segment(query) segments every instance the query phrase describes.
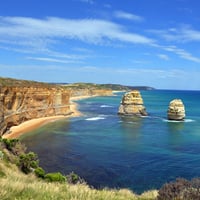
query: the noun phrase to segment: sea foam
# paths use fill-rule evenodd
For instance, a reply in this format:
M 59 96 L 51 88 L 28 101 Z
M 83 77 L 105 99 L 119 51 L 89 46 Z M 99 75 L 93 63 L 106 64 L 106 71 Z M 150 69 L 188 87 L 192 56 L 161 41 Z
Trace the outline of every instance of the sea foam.
M 106 105 L 101 105 L 100 107 L 103 108 L 112 107 L 114 106 Z
M 106 119 L 103 117 L 93 117 L 91 118 L 87 118 L 86 121 L 94 121 Z
M 195 120 L 191 119 L 186 119 L 182 121 L 172 120 L 163 119 L 164 122 L 177 123 L 184 123 L 195 122 Z

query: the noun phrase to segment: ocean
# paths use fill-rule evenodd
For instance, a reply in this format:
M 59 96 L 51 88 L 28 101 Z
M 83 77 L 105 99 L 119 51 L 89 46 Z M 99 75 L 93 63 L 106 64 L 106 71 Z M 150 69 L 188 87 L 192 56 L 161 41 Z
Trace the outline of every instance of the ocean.
M 200 91 L 150 90 L 152 91 L 141 91 L 145 106 L 149 116 L 145 117 L 132 117 L 128 116 L 124 117 L 117 115 L 117 113 L 123 93 L 118 93 L 114 96 L 104 97 L 97 97 L 76 101 L 79 105 L 79 109 L 84 115 L 80 117 L 68 119 L 64 119 L 47 124 L 23 136 L 22 140 L 27 146 L 29 151 L 33 151 L 38 154 L 41 166 L 48 172 L 54 172 L 59 171 L 64 174 L 68 174 L 72 171 L 84 178 L 87 183 L 95 188 L 128 188 L 137 193 L 152 189 L 158 189 L 166 182 L 173 181 L 179 177 L 190 179 L 196 177 L 200 177 L 200 108 L 199 104 L 200 96 Z M 169 102 L 175 98 L 182 99 L 185 106 L 186 114 L 186 118 L 184 122 L 167 121 L 167 111 Z

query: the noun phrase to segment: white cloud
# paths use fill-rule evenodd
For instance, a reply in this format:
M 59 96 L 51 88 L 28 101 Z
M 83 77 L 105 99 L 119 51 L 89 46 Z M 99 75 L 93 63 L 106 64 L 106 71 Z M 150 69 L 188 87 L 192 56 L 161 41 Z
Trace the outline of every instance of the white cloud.
M 157 55 L 160 59 L 165 60 L 169 60 L 169 56 L 164 54 L 159 54 Z
M 115 71 L 122 74 L 133 75 L 140 77 L 141 75 L 141 74 L 146 77 L 147 76 L 148 76 L 161 79 L 169 78 L 173 78 L 185 76 L 187 72 L 183 71 L 184 70 L 168 69 L 151 69 L 141 68 L 137 69 L 133 68 L 128 68 L 130 69 L 120 69 Z
M 68 55 L 50 50 L 54 45 L 67 43 L 67 40 L 78 40 L 82 42 L 98 45 L 102 45 L 110 43 L 120 45 L 125 43 L 132 44 L 139 44 L 146 45 L 174 53 L 184 59 L 200 63 L 200 58 L 194 56 L 190 53 L 182 49 L 175 46 L 163 46 L 158 44 L 152 39 L 143 35 L 129 31 L 122 25 L 107 20 L 91 19 L 68 19 L 52 17 L 41 19 L 22 17 L 0 17 L 0 48 L 25 53 L 25 52 L 30 53 L 31 52 L 36 53 L 38 52 L 47 55 L 40 58 L 49 56 L 63 58 L 75 60 L 81 60 L 87 58 L 87 55 Z M 167 36 L 171 40 L 175 40 L 175 36 L 186 41 L 200 41 L 200 32 L 187 27 L 184 29 L 179 30 L 181 36 L 171 34 Z M 177 31 L 176 27 L 167 30 L 172 33 L 176 33 Z M 158 57 L 166 60 L 169 58 L 163 54 Z
M 189 60 L 195 62 L 200 63 L 200 58 L 194 56 L 190 53 L 188 52 L 183 49 L 178 48 L 175 46 L 166 46 L 161 48 L 163 48 L 163 49 L 169 52 L 172 52 L 178 55 L 182 58 L 186 60 Z
M 27 57 L 28 60 L 33 60 L 46 62 L 55 63 L 61 63 L 65 64 L 74 63 L 82 63 L 82 61 L 79 61 L 75 60 L 77 61 L 73 60 L 65 60 L 52 58 L 46 57 Z
M 135 15 L 134 14 L 122 11 L 116 11 L 115 10 L 114 15 L 116 18 L 120 18 L 124 19 L 131 20 L 135 21 L 140 22 L 144 20 L 141 16 Z
M 183 43 L 190 42 L 200 41 L 200 31 L 198 30 L 193 29 L 188 25 L 183 25 L 177 28 L 171 28 L 164 30 L 151 30 L 149 31 L 157 35 L 162 38 L 163 38 L 167 41 Z
M 86 42 L 96 44 L 102 44 L 109 41 L 116 41 L 132 43 L 141 44 L 150 44 L 154 42 L 153 40 L 149 38 L 139 34 L 126 31 L 124 27 L 118 24 L 108 21 L 104 20 L 92 19 L 85 19 L 77 20 L 69 19 L 55 18 L 51 17 L 43 19 L 39 19 L 22 17 L 0 17 L 0 24 L 1 22 L 0 31 L 0 39 L 7 40 L 15 42 L 16 40 L 20 42 L 26 42 L 33 43 L 33 46 L 37 44 L 38 39 L 43 46 L 48 45 L 48 40 L 52 41 L 58 39 L 77 39 Z

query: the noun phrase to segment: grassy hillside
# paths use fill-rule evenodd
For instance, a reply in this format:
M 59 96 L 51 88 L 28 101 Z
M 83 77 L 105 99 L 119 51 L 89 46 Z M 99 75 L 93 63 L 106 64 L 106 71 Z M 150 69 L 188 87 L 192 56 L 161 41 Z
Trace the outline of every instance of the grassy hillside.
M 67 200 L 138 200 L 147 199 L 151 200 L 155 199 L 157 195 L 157 191 L 153 191 L 147 192 L 139 196 L 134 194 L 130 191 L 126 189 L 116 190 L 110 190 L 106 189 L 100 190 L 93 189 L 84 183 L 80 183 L 72 184 L 73 183 L 69 177 L 70 176 L 64 176 L 60 174 L 60 176 L 54 175 L 60 173 L 50 173 L 46 174 L 41 171 L 42 168 L 39 167 L 38 166 L 37 156 L 32 152 L 26 153 L 26 147 L 17 140 L 12 140 L 4 139 L 0 138 L 0 199 L 3 200 L 26 200 L 30 199 L 39 200 L 54 200 L 58 199 Z M 51 179 L 49 179 L 50 175 L 51 174 Z
M 27 80 L 21 80 L 10 78 L 6 78 L 0 77 L 0 87 L 3 86 L 11 86 L 24 87 L 24 86 L 28 87 L 32 86 L 37 87 L 50 87 L 63 86 L 64 88 L 71 89 L 104 89 L 117 90 L 121 90 L 126 91 L 135 89 L 140 90 L 150 90 L 154 89 L 154 88 L 146 86 L 128 86 L 117 84 L 103 84 L 85 83 L 75 83 L 71 84 L 63 83 L 46 83 L 33 81 Z
M 135 195 L 128 190 L 97 190 L 89 188 L 87 185 L 72 185 L 64 183 L 48 183 L 38 179 L 33 174 L 27 175 L 24 174 L 17 169 L 17 167 L 11 164 L 6 164 L 1 161 L 0 164 L 0 183 L 1 187 L 0 190 L 0 194 L 1 200 L 7 199 L 24 200 L 32 199 L 37 200 L 57 200 L 55 199 L 62 200 L 60 199 L 67 200 L 124 200 L 155 199 L 157 192 L 154 191 L 146 193 L 140 196 Z
M 140 90 L 153 90 L 154 88 L 147 86 L 128 86 L 117 84 L 102 84 L 86 83 L 76 83 L 72 84 L 61 84 L 64 86 L 68 88 L 75 89 L 86 89 L 84 88 L 93 89 L 108 89 L 122 91 L 135 90 L 133 89 Z
M 200 178 L 195 178 L 190 181 L 182 178 L 177 179 L 176 181 L 164 184 L 159 191 L 152 191 L 146 192 L 140 195 L 136 195 L 127 189 L 113 190 L 115 189 L 106 189 L 98 190 L 91 188 L 83 181 L 78 176 L 73 173 L 70 175 L 65 176 L 60 173 L 46 173 L 38 164 L 37 155 L 32 152 L 26 153 L 26 148 L 20 141 L 15 139 L 9 140 L 0 138 L 0 200 L 26 200 L 30 199 L 39 200 L 54 200 L 58 199 L 67 200 L 157 200 L 195 200 L 200 199 Z
M 34 87 L 47 87 L 51 86 L 51 87 L 53 86 L 47 83 L 33 81 L 25 80 L 21 80 L 10 78 L 6 78 L 0 77 L 0 87 L 2 86 L 6 86 L 27 87 L 33 86 Z

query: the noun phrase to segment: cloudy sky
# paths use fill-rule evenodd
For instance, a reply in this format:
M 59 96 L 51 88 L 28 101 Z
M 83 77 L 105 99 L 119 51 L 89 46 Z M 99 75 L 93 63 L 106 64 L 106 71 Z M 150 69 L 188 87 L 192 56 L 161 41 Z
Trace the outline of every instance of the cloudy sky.
M 127 85 L 142 85 L 151 86 L 160 89 L 183 89 L 200 90 L 200 1 L 198 0 L 7 0 L 1 2 L 0 9 L 0 76 L 48 82 L 83 82 L 106 83 L 117 83 Z

